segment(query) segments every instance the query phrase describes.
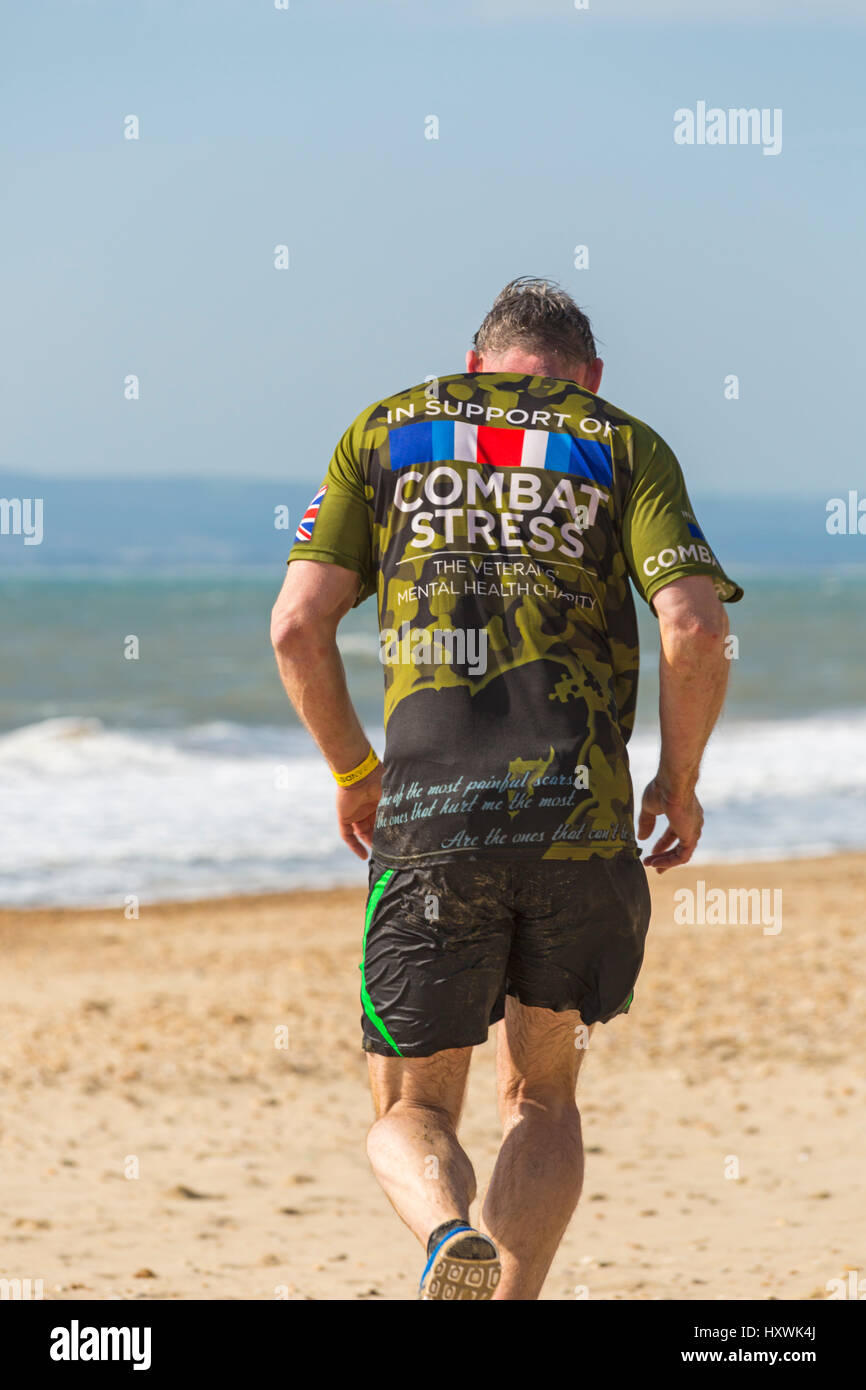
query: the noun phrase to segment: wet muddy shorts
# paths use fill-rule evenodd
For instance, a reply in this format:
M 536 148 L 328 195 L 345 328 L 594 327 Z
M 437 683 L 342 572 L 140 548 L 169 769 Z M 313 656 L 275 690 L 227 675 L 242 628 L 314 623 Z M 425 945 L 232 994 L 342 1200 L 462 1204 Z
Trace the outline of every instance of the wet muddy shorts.
M 606 1021 L 628 1010 L 642 962 L 651 908 L 645 868 L 639 859 L 624 856 L 573 861 L 470 861 L 393 869 L 372 858 L 361 962 L 363 1050 L 387 1056 L 424 1057 L 445 1050 L 484 1043 L 490 1026 L 504 1017 L 506 994 L 526 1005 L 558 1011 L 578 1010 L 585 1025 Z

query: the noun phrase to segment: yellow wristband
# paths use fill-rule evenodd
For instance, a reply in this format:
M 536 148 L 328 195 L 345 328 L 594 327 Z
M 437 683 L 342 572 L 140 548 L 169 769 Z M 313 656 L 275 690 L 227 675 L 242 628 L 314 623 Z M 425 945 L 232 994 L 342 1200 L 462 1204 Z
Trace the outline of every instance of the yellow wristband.
M 372 747 L 365 760 L 354 769 L 344 774 L 338 773 L 332 770 L 334 778 L 340 786 L 345 787 L 352 785 L 366 777 L 381 762 Z

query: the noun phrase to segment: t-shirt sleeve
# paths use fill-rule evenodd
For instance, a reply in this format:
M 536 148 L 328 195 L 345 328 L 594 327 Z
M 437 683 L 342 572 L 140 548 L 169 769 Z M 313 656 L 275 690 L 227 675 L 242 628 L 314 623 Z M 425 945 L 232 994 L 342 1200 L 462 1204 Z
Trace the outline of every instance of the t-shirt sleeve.
M 642 450 L 637 440 L 632 484 L 623 511 L 623 545 L 629 573 L 639 593 L 649 604 L 657 591 L 675 579 L 706 574 L 713 579 L 716 591 L 722 601 L 735 602 L 743 597 L 743 589 L 726 575 L 708 542 L 692 508 L 680 466 L 673 452 L 660 437 L 653 434 Z
M 359 457 L 358 439 L 360 428 L 357 420 L 341 437 L 331 458 L 324 481 L 311 501 L 299 523 L 287 562 L 305 559 L 338 565 L 357 572 L 361 581 L 355 607 L 376 591 L 376 573 L 373 557 L 373 514 Z

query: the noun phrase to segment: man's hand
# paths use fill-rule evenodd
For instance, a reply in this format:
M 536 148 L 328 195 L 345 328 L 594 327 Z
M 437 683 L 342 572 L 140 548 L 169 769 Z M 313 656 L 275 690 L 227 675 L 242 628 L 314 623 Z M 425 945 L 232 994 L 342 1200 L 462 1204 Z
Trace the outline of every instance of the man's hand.
M 657 816 L 667 816 L 668 826 L 643 862 L 646 866 L 654 868 L 660 873 L 688 862 L 693 854 L 701 834 L 704 819 L 702 806 L 694 793 L 679 802 L 673 801 L 656 777 L 644 791 L 638 829 L 638 839 L 646 839 L 653 833 Z
M 691 576 L 670 581 L 655 593 L 651 602 L 660 622 L 660 703 L 661 750 L 658 772 L 644 792 L 637 837 L 644 839 L 652 834 L 657 816 L 667 816 L 668 826 L 643 862 L 661 873 L 690 861 L 702 832 L 703 810 L 694 793 L 704 749 L 722 706 L 730 664 L 725 658 L 725 641 L 729 623 L 712 581 L 708 576 Z
M 359 574 L 334 564 L 298 559 L 289 563 L 286 579 L 272 613 L 271 637 L 284 686 L 301 720 L 309 730 L 332 769 L 345 772 L 360 765 L 371 746 L 351 703 L 336 638 L 338 623 L 354 603 L 359 587 Z M 364 845 L 371 847 L 375 814 L 381 794 L 381 766 L 377 766 L 368 776 L 350 786 L 338 789 L 336 803 L 339 832 L 346 845 L 361 859 L 368 858 Z
M 341 838 L 360 859 L 368 858 L 364 845 L 370 850 L 377 807 L 381 795 L 382 779 L 382 768 L 381 763 L 362 780 L 348 787 L 338 787 L 336 805 L 338 821 Z

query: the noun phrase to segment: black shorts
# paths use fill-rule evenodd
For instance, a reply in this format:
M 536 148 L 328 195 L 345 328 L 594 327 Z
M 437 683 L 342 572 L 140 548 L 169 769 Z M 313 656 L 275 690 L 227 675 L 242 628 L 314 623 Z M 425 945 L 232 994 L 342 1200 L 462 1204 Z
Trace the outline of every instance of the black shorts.
M 387 1056 L 421 1057 L 485 1042 L 489 1027 L 504 1016 L 506 994 L 526 1005 L 558 1011 L 578 1010 L 585 1025 L 606 1021 L 628 1010 L 642 962 L 650 914 L 650 900 L 645 868 L 637 857 L 593 858 L 580 861 L 473 860 L 393 869 L 372 857 L 361 966 L 363 1050 Z

